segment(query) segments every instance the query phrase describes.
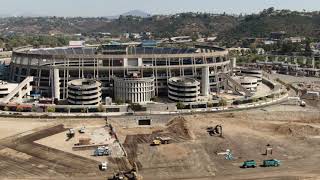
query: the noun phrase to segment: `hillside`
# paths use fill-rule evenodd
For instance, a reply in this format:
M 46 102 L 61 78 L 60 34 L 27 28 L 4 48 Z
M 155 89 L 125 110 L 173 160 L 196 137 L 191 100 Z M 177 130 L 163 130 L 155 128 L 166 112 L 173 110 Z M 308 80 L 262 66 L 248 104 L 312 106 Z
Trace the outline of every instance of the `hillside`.
M 319 36 L 320 28 L 320 16 L 319 12 L 307 13 L 297 12 L 285 10 L 280 10 L 276 11 L 272 9 L 269 9 L 264 11 L 259 14 L 255 14 L 246 16 L 239 18 L 239 23 L 227 31 L 221 33 L 219 37 L 224 40 L 233 39 L 233 40 L 240 39 L 246 37 L 267 37 L 272 32 L 281 31 L 285 31 L 288 36 L 299 36 L 312 37 L 316 38 Z
M 77 17 L 73 18 L 53 17 L 20 17 L 0 18 L 0 35 L 17 34 L 27 34 L 31 35 L 38 34 L 69 34 L 82 33 L 105 32 L 109 32 L 116 35 L 126 32 L 136 32 L 151 31 L 157 37 L 167 37 L 181 35 L 200 35 L 205 36 L 218 35 L 219 39 L 224 42 L 231 43 L 235 42 L 242 38 L 249 37 L 267 37 L 271 31 L 286 31 L 289 36 L 298 36 L 319 37 L 320 27 L 320 16 L 319 12 L 300 12 L 285 10 L 276 10 L 269 8 L 258 14 L 234 16 L 222 14 L 218 15 L 202 13 L 184 13 L 172 15 L 154 15 L 149 17 L 121 16 L 116 19 L 111 19 L 102 17 L 98 18 L 87 18 Z
M 45 17 L 22 17 L 0 18 L 0 34 L 4 34 L 11 32 L 29 34 L 38 34 L 65 33 L 69 34 L 76 33 L 105 32 L 109 32 L 115 34 L 126 32 L 136 32 L 151 31 L 160 36 L 168 35 L 173 36 L 182 34 L 191 35 L 198 32 L 202 34 L 219 33 L 229 29 L 237 23 L 237 18 L 232 16 L 201 14 L 186 13 L 170 16 L 154 16 L 145 18 L 133 16 L 121 16 L 117 19 L 99 18 L 83 18 L 79 17 L 75 18 Z

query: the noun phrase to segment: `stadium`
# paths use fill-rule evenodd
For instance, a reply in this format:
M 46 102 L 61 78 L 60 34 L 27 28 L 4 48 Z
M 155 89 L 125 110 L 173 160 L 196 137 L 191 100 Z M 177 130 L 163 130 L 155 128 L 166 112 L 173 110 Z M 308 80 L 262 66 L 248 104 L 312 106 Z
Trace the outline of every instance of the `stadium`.
M 213 93 L 217 93 L 224 89 L 226 78 L 232 75 L 232 64 L 228 55 L 228 51 L 222 48 L 213 46 L 195 46 L 191 48 L 142 47 L 123 45 L 103 45 L 96 47 L 64 47 L 33 49 L 24 49 L 13 52 L 11 65 L 9 71 L 9 80 L 15 82 L 19 83 L 29 76 L 33 76 L 34 80 L 32 84 L 33 89 L 31 94 L 38 94 L 43 97 L 50 98 L 60 101 L 67 100 L 70 95 L 68 95 L 69 86 L 71 81 L 82 79 L 90 79 L 99 82 L 97 87 L 91 87 L 86 93 L 90 103 L 90 96 L 97 95 L 94 93 L 101 93 L 102 100 L 109 97 L 113 99 L 119 99 L 136 103 L 144 103 L 149 101 L 155 96 L 164 97 L 168 97 L 168 86 L 170 78 L 179 77 L 191 78 L 200 83 L 200 91 L 199 96 L 206 97 Z M 183 90 L 179 90 L 178 83 L 174 92 L 177 97 L 186 97 L 186 103 L 190 99 L 196 102 L 200 98 L 188 98 Z M 78 93 L 79 97 L 83 92 Z M 73 96 L 77 92 L 72 92 Z M 183 98 L 178 99 L 183 102 Z M 72 96 L 74 101 L 76 97 Z M 99 92 L 95 91 L 99 88 Z

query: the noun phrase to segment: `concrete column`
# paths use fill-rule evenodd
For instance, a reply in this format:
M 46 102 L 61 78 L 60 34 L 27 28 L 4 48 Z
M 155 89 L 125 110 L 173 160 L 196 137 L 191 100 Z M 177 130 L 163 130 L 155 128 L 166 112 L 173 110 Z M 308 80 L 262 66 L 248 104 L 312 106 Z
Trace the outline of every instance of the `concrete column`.
M 209 90 L 210 86 L 209 81 L 209 67 L 207 66 L 208 67 L 203 67 L 202 70 L 202 79 L 201 79 L 202 81 L 201 86 L 202 84 L 202 88 L 201 92 L 203 96 L 208 96 L 209 94 Z
M 19 82 L 20 84 L 21 80 L 22 68 L 23 67 L 19 67 L 18 71 L 18 75 L 17 82 Z
M 124 58 L 123 61 L 123 66 L 126 67 L 128 66 L 128 58 Z
M 303 64 L 306 65 L 307 63 L 307 58 L 305 57 L 303 57 Z
M 59 100 L 60 100 L 60 80 L 59 73 L 59 69 L 54 69 L 53 72 L 53 77 L 52 75 L 53 79 L 52 81 L 53 83 L 53 97 Z
M 236 68 L 236 66 L 237 60 L 235 56 L 232 60 L 232 68 Z
M 138 58 L 138 65 L 139 67 L 144 65 L 143 64 L 142 58 Z
M 312 67 L 315 68 L 315 57 L 312 57 Z

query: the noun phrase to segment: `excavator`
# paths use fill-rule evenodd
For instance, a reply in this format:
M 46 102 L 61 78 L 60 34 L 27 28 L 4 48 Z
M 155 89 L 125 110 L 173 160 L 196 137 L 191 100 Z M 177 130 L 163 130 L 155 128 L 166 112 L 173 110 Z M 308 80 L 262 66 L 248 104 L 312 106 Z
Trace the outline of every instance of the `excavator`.
M 138 169 L 136 163 L 134 163 L 134 168 L 129 171 L 125 172 L 121 171 L 115 174 L 114 175 L 112 179 L 109 180 L 143 180 L 143 177 L 142 176 L 138 174 Z
M 217 135 L 221 137 L 222 137 L 222 125 L 217 125 L 214 127 L 209 127 L 207 128 L 207 132 L 208 132 L 210 136 L 214 136 Z

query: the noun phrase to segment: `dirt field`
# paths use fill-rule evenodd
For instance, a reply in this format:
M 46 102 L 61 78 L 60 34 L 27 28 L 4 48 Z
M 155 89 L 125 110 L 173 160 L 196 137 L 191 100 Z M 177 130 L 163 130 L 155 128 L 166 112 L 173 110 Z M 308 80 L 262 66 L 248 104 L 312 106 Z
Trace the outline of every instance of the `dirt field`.
M 245 179 L 320 179 L 320 151 L 320 112 L 314 111 L 301 113 L 296 111 L 276 111 L 271 109 L 267 110 L 253 110 L 246 112 L 241 112 L 218 114 L 195 115 L 185 116 L 185 121 L 179 118 L 167 123 L 166 127 L 157 129 L 149 128 L 144 129 L 132 127 L 133 128 L 126 127 L 125 131 L 121 131 L 122 138 L 126 137 L 123 142 L 129 156 L 129 161 L 134 161 L 138 164 L 141 174 L 147 179 Z M 282 163 L 281 167 L 275 168 L 267 168 L 259 167 L 255 169 L 245 169 L 239 168 L 243 161 L 254 159 L 259 165 L 264 159 L 279 159 Z M 163 145 L 155 147 L 149 144 L 155 136 L 168 136 L 173 138 L 173 143 L 168 145 Z M 209 126 L 214 126 L 220 123 L 223 127 L 223 138 L 209 136 L 205 129 Z M 217 153 L 226 151 L 226 149 L 231 149 L 235 160 L 225 160 L 224 156 L 217 155 Z M 267 143 L 273 147 L 273 154 L 268 156 L 264 155 Z M 147 134 L 137 133 L 137 135 L 133 135 L 133 131 L 142 132 L 152 132 Z
M 88 155 L 89 151 L 74 152 L 70 149 L 76 139 L 69 142 L 64 141 L 67 128 L 78 128 L 85 125 L 92 132 L 103 133 L 101 128 L 106 124 L 104 119 L 77 120 L 73 119 L 44 120 L 34 119 L 0 119 L 0 179 L 105 179 L 118 170 L 127 170 L 131 167 L 129 163 L 135 162 L 139 168 L 139 172 L 145 180 L 198 179 L 202 180 L 221 179 L 239 179 L 246 180 L 250 179 L 299 180 L 303 179 L 310 180 L 320 179 L 320 112 L 316 107 L 304 108 L 296 106 L 289 106 L 278 105 L 246 111 L 216 114 L 198 114 L 179 117 L 163 117 L 162 121 L 159 117 L 154 125 L 138 127 L 135 122 L 124 117 L 121 121 L 117 118 L 111 118 L 109 122 L 114 126 L 120 141 L 128 154 L 128 158 L 118 157 L 106 157 L 102 159 L 96 159 Z M 252 169 L 245 169 L 239 168 L 243 161 L 254 159 L 260 165 L 263 160 L 274 158 L 281 160 L 281 167 L 259 167 Z M 210 126 L 214 126 L 219 124 L 223 125 L 223 138 L 210 136 L 205 129 Z M 153 139 L 158 136 L 172 137 L 172 141 L 169 145 L 149 146 Z M 103 172 L 98 169 L 99 163 L 105 160 L 109 162 L 109 171 Z M 227 150 L 231 150 L 234 160 L 226 160 L 224 156 L 216 154 Z M 267 143 L 273 148 L 273 155 L 264 155 Z M 123 123 L 127 119 L 128 123 Z

